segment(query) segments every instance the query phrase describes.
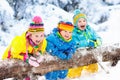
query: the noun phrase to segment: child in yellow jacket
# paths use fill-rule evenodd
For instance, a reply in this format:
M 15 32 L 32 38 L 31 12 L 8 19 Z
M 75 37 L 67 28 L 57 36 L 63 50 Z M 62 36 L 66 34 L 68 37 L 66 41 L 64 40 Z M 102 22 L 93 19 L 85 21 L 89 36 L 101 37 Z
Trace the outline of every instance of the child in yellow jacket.
M 37 16 L 35 16 L 32 21 L 32 23 L 30 23 L 28 30 L 20 36 L 16 36 L 12 41 L 11 43 L 7 48 L 4 53 L 2 57 L 2 59 L 11 58 L 19 59 L 29 63 L 31 65 L 36 67 L 39 66 L 39 62 L 41 61 L 41 57 L 40 56 L 45 52 L 46 48 L 47 42 L 44 36 L 44 29 L 41 17 Z

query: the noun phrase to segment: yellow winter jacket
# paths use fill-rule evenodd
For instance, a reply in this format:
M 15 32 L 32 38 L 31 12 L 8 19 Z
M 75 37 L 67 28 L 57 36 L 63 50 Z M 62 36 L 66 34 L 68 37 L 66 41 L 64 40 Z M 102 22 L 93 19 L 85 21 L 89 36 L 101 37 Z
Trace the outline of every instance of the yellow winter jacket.
M 10 56 L 11 54 L 10 58 L 15 58 L 23 60 L 23 58 L 24 56 L 22 55 L 26 54 L 26 36 L 25 38 L 26 34 L 27 33 L 23 33 L 21 36 L 17 36 L 13 39 L 11 43 L 7 48 L 4 53 L 2 57 L 2 59 L 4 59 L 8 58 L 9 54 L 10 51 Z M 42 45 L 41 43 L 42 47 L 41 45 L 41 50 L 42 54 L 45 52 L 47 43 L 46 39 L 44 39 Z M 34 46 L 29 45 L 27 49 L 31 55 L 32 54 L 34 54 L 32 52 L 34 48 L 32 47 Z

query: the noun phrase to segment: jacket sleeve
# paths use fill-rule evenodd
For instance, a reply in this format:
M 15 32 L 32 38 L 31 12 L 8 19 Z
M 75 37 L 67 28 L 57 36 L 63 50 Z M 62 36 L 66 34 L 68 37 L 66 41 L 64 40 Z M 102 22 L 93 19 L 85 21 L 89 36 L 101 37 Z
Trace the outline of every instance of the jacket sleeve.
M 94 29 L 89 27 L 92 37 L 91 40 L 95 41 L 95 47 L 100 46 L 102 44 L 102 40 L 100 36 L 98 35 Z
M 47 41 L 47 46 L 46 51 L 50 54 L 54 56 L 56 56 L 56 55 L 58 51 L 57 47 L 51 42 L 49 41 Z
M 47 41 L 46 39 L 45 39 L 43 41 L 42 48 L 41 49 L 43 55 L 45 51 L 46 51 Z
M 67 52 L 71 54 L 74 54 L 76 49 L 75 47 L 76 45 L 74 40 L 72 40 L 72 42 L 70 46 L 66 51 Z
M 75 53 L 76 47 L 75 48 L 76 45 L 74 40 L 72 40 L 72 44 L 70 46 L 65 52 L 67 55 L 66 59 L 68 60 L 72 58 L 73 54 Z
M 80 37 L 78 36 L 74 36 L 73 38 L 75 42 L 74 41 L 75 45 L 74 47 L 77 48 L 75 49 L 82 47 L 87 47 L 88 45 L 88 41 L 86 40 L 80 40 L 76 37 Z
M 15 37 L 12 41 L 11 46 L 11 54 L 12 58 L 15 58 L 23 60 L 23 56 L 19 54 L 23 53 L 22 52 L 24 47 L 25 49 L 26 44 L 23 44 L 23 42 L 19 36 Z

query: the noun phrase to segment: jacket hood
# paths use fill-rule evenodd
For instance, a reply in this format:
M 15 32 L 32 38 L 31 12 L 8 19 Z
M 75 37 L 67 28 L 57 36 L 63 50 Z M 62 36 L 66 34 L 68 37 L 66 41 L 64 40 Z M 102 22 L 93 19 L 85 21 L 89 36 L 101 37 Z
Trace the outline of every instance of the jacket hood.
M 58 28 L 54 28 L 53 30 L 53 34 L 57 34 L 55 33 L 59 32 Z

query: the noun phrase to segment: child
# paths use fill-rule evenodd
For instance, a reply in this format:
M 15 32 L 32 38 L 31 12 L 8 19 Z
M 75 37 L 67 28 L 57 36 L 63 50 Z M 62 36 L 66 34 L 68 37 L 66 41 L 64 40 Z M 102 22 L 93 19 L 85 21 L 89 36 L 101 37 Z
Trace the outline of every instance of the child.
M 62 60 L 67 60 L 71 59 L 74 52 L 75 52 L 75 48 L 74 47 L 75 43 L 72 38 L 72 32 L 74 27 L 71 22 L 68 22 L 63 21 L 59 22 L 59 23 L 57 28 L 53 29 L 53 33 L 51 34 L 46 38 L 48 43 L 47 48 L 46 47 L 47 52 L 54 56 L 58 56 L 57 57 Z M 47 80 L 57 80 L 58 78 L 63 79 L 66 77 L 68 70 L 58 70 L 50 72 L 49 72 L 45 75 L 46 79 Z
M 80 13 L 80 10 L 78 9 L 76 10 L 75 11 L 73 18 L 73 22 L 75 27 L 73 33 L 73 39 L 75 40 L 76 44 L 76 48 L 80 48 L 82 47 L 86 48 L 89 47 L 87 48 L 91 47 L 93 48 L 93 47 L 95 48 L 101 45 L 101 39 L 96 33 L 87 23 L 87 19 L 85 14 Z M 89 71 L 87 72 L 93 73 L 98 71 L 98 67 L 97 63 L 95 64 L 91 64 L 87 66 L 83 67 L 73 68 L 75 69 L 69 69 L 69 71 L 67 76 L 70 78 L 80 77 L 81 73 L 83 69 Z
M 27 31 L 20 36 L 16 36 L 12 41 L 11 43 L 7 48 L 3 55 L 2 59 L 11 58 L 19 59 L 29 63 L 31 65 L 36 67 L 39 66 L 39 62 L 41 61 L 40 56 L 43 55 L 44 51 L 45 53 L 47 42 L 44 36 L 44 30 L 42 21 L 41 17 L 37 16 L 35 16 L 32 21 L 34 22 L 30 23 L 30 25 Z

